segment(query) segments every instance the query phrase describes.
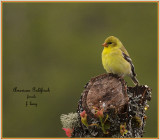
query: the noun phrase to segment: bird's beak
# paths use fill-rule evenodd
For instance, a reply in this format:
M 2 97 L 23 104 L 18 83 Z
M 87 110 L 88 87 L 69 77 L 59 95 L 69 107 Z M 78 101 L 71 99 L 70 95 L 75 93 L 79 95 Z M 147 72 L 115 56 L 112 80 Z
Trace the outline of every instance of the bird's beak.
M 102 46 L 106 47 L 108 45 L 105 43 L 103 43 Z

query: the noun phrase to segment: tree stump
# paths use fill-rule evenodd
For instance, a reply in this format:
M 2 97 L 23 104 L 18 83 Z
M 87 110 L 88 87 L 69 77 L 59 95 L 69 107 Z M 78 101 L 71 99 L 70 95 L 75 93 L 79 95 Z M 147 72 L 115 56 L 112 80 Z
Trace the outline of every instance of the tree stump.
M 81 127 L 74 128 L 74 133 L 73 131 L 72 137 L 142 137 L 143 135 L 144 127 L 146 118 L 145 111 L 148 107 L 147 100 L 151 100 L 151 94 L 149 86 L 142 86 L 128 87 L 123 79 L 113 74 L 103 74 L 91 79 L 85 87 L 85 89 L 82 94 L 80 100 L 78 104 L 78 114 L 85 110 L 87 115 L 87 121 L 89 125 L 87 128 L 81 121 L 81 117 L 79 116 L 79 120 L 81 123 Z M 104 125 L 106 125 L 106 134 L 102 129 L 102 125 L 100 119 L 95 116 L 95 112 L 96 112 L 95 108 L 99 110 L 103 109 L 104 116 L 108 115 L 108 118 Z M 100 124 L 98 125 L 91 125 L 93 124 Z M 104 119 L 107 117 L 102 117 Z
M 150 101 L 151 99 L 151 89 L 147 86 L 142 86 L 128 87 L 124 79 L 113 74 L 104 74 L 93 78 L 87 83 L 84 90 L 78 103 L 77 116 L 77 123 L 71 127 L 71 137 L 111 137 L 115 138 L 132 137 L 143 137 L 145 122 L 146 124 L 146 118 L 145 112 L 148 108 L 147 100 Z

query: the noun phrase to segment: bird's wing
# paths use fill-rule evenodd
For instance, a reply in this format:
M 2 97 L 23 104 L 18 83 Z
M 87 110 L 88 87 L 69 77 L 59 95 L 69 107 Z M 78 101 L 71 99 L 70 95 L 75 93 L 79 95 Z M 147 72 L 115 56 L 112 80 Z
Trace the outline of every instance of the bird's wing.
M 129 56 L 129 54 L 123 45 L 122 45 L 120 49 L 122 49 L 120 50 L 128 56 Z
M 126 56 L 126 53 L 122 51 L 122 55 L 124 59 L 130 63 L 131 67 L 132 75 L 135 76 L 136 76 L 135 69 L 134 71 L 134 66 L 131 59 L 127 54 Z

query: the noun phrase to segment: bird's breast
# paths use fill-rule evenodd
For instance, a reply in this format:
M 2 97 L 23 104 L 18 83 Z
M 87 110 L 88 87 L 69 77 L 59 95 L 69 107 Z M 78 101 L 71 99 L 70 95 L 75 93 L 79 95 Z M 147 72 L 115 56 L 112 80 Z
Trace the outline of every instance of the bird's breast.
M 113 51 L 108 50 L 104 50 L 102 53 L 102 63 L 107 72 L 116 74 L 121 75 L 125 74 L 129 74 L 131 69 L 130 66 L 130 64 L 123 58 L 121 50 L 117 49 L 118 50 L 111 50 Z

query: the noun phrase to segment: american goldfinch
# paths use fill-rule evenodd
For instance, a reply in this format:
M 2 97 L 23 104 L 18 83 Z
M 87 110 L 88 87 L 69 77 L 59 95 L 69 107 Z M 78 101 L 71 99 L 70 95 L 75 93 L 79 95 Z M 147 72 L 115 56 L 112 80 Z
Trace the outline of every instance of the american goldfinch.
M 127 51 L 119 39 L 113 36 L 111 36 L 107 38 L 102 45 L 104 48 L 102 54 L 102 62 L 104 69 L 108 72 L 106 73 L 111 73 L 116 74 L 123 77 L 123 76 L 127 75 L 130 76 L 133 81 L 135 85 L 139 84 L 138 80 L 136 78 L 135 69 L 134 71 L 134 66 L 130 57 Z

